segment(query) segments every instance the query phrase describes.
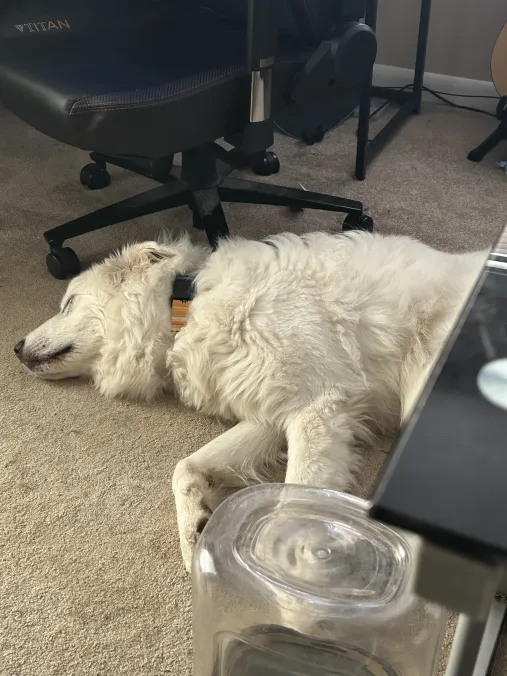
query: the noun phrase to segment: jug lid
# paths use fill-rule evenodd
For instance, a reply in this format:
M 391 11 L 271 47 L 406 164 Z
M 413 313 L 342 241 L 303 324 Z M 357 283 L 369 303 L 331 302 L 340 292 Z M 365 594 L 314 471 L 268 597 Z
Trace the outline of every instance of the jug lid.
M 283 484 L 268 484 L 244 489 L 230 498 L 215 514 L 219 519 L 214 521 L 215 554 L 223 559 L 218 565 L 225 565 L 239 582 L 256 586 L 259 593 L 270 596 L 278 604 L 326 606 L 326 613 L 345 615 L 385 613 L 403 599 L 412 571 L 413 554 L 411 543 L 400 533 L 368 517 L 369 502 L 331 490 Z

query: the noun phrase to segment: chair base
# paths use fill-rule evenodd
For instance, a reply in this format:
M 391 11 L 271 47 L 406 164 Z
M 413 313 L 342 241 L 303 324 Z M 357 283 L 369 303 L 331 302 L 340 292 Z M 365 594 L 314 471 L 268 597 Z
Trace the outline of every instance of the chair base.
M 128 158 L 105 158 L 92 153 L 92 160 L 101 162 L 113 160 L 115 164 L 162 182 L 162 185 L 80 217 L 45 232 L 44 237 L 49 244 L 48 267 L 54 277 L 63 279 L 79 271 L 79 262 L 71 248 L 62 246 L 69 239 L 126 221 L 180 206 L 187 205 L 194 213 L 194 226 L 205 231 L 211 247 L 215 249 L 220 239 L 229 235 L 228 225 L 222 206 L 223 202 L 245 203 L 287 207 L 293 210 L 317 209 L 348 214 L 343 229 L 373 230 L 372 218 L 364 214 L 362 202 L 308 191 L 223 176 L 216 161 L 210 161 L 209 153 L 184 160 L 182 168 L 176 167 L 170 169 L 170 160 L 166 160 L 164 164 L 142 163 Z M 194 170 L 198 166 L 198 179 Z

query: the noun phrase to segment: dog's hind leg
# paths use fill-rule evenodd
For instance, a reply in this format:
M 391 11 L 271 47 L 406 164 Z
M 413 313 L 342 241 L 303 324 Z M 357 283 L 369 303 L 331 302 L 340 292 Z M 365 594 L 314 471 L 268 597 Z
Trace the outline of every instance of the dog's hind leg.
M 343 491 L 351 487 L 358 462 L 358 455 L 355 450 L 356 441 L 367 439 L 368 435 L 361 409 L 355 406 L 348 407 L 328 401 L 324 398 L 290 416 L 286 429 L 288 445 L 286 483 L 302 484 L 327 488 Z
M 186 568 L 190 571 L 193 551 L 198 538 L 211 514 L 228 495 L 235 490 L 255 482 L 268 479 L 268 472 L 279 459 L 285 444 L 285 437 L 274 428 L 245 422 L 241 422 L 212 441 L 187 458 L 180 461 L 175 468 L 172 485 L 175 498 L 182 554 Z

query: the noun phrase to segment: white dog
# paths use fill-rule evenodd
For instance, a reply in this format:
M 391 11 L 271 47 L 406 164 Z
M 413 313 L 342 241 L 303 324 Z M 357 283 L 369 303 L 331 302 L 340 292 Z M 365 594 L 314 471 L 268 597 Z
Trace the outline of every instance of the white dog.
M 47 378 L 89 376 L 103 394 L 151 398 L 174 384 L 184 404 L 238 423 L 176 466 L 173 481 L 183 556 L 188 569 L 197 539 L 211 513 L 231 490 L 253 481 L 269 480 L 273 466 L 286 454 L 286 481 L 345 490 L 350 487 L 357 460 L 356 449 L 376 432 L 394 432 L 412 409 L 430 369 L 484 263 L 486 252 L 457 255 L 438 252 L 410 238 L 354 233 L 333 236 L 317 233 L 298 237 L 287 233 L 262 242 L 235 239 L 223 242 L 212 255 L 186 240 L 165 244 L 151 242 L 129 246 L 72 280 L 62 301 L 61 312 L 26 337 L 15 348 L 18 356 L 36 375 Z M 189 322 L 173 342 L 169 299 L 176 274 L 198 271 Z

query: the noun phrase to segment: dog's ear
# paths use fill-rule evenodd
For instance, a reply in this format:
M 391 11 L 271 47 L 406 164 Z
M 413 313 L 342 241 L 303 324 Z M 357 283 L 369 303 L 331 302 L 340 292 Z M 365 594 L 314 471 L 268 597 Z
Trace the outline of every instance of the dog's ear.
M 156 265 L 174 258 L 177 254 L 176 250 L 171 246 L 158 243 L 154 241 L 128 245 L 108 258 L 104 264 L 104 269 L 109 276 L 118 284 L 122 284 L 130 274 L 136 272 L 141 273 L 145 272 Z
M 168 246 L 155 243 L 153 246 L 149 245 L 146 247 L 145 251 L 141 252 L 141 258 L 145 257 L 149 264 L 155 264 L 159 262 L 174 258 L 176 254 L 175 250 Z
M 122 258 L 130 269 L 138 267 L 144 268 L 172 258 L 177 254 L 172 247 L 152 241 L 136 244 L 126 247 L 120 254 L 120 258 Z
M 205 248 L 193 245 L 187 234 L 171 241 L 165 242 L 150 241 L 128 245 L 107 259 L 102 266 L 102 270 L 111 278 L 114 285 L 122 284 L 131 277 L 135 280 L 153 272 L 156 276 L 159 269 L 166 274 L 171 270 L 175 274 L 183 274 L 189 271 L 196 270 L 209 254 Z

